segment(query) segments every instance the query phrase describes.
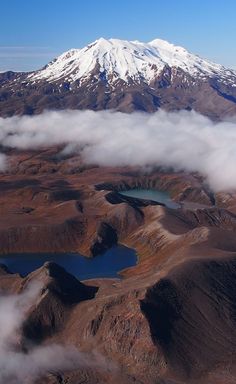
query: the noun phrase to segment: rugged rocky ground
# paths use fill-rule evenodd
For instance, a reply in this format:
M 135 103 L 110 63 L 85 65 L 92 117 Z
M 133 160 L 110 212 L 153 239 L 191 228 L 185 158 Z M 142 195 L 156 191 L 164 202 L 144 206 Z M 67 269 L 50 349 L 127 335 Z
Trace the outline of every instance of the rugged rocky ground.
M 0 277 L 0 289 L 9 293 L 21 293 L 32 279 L 43 281 L 43 288 L 35 304 L 28 313 L 22 331 L 22 347 L 28 345 L 28 341 L 47 345 L 52 343 L 71 344 L 82 350 L 100 357 L 104 363 L 89 368 L 83 367 L 70 371 L 51 372 L 39 383 L 124 383 L 163 384 L 194 383 L 203 384 L 234 383 L 236 379 L 235 372 L 235 306 L 236 196 L 231 193 L 213 193 L 199 174 L 176 173 L 158 168 L 148 174 L 137 168 L 104 168 L 84 165 L 79 155 L 64 157 L 59 156 L 61 149 L 55 147 L 37 151 L 8 150 L 9 170 L 0 176 L 0 252 L 4 254 L 15 252 L 58 252 L 75 251 L 91 257 L 119 242 L 135 248 L 139 257 L 138 265 L 123 272 L 124 279 L 101 279 L 80 283 L 55 264 L 48 264 L 24 278 L 8 273 L 3 267 Z M 124 197 L 118 192 L 135 186 L 156 188 L 170 191 L 173 200 L 181 202 L 181 209 L 170 209 L 154 202 Z
M 72 384 L 85 383 L 141 383 L 145 384 L 158 383 L 162 384 L 195 383 L 225 383 L 229 384 L 235 382 L 235 271 L 235 256 L 227 257 L 187 260 L 170 270 L 162 268 L 155 272 L 132 276 L 123 280 L 96 280 L 80 283 L 56 264 L 48 263 L 25 278 L 7 273 L 4 269 L 1 270 L 0 283 L 1 290 L 13 293 L 22 293 L 31 281 L 40 281 L 43 285 L 35 303 L 28 311 L 21 331 L 20 344 L 25 352 L 29 354 L 33 344 L 48 345 L 59 343 L 64 346 L 73 345 L 86 355 L 90 365 L 78 368 L 54 370 L 38 379 L 37 383 L 68 383 Z
M 203 179 L 197 174 L 174 173 L 170 170 L 155 169 L 150 174 L 134 168 L 106 168 L 84 165 L 79 155 L 71 155 L 64 158 L 58 155 L 62 149 L 57 147 L 37 151 L 22 152 L 9 149 L 9 169 L 0 178 L 0 207 L 1 211 L 0 232 L 0 253 L 23 252 L 43 252 L 76 251 L 88 256 L 119 242 L 135 247 L 140 254 L 140 262 L 145 261 L 146 255 L 153 256 L 158 252 L 159 259 L 173 248 L 192 247 L 205 241 L 211 247 L 216 247 L 222 237 L 227 236 L 227 250 L 234 250 L 234 241 L 233 230 L 235 226 L 235 195 L 223 193 L 214 194 L 204 183 Z M 182 209 L 173 210 L 152 202 L 120 196 L 119 190 L 129 189 L 135 186 L 157 188 L 170 191 L 173 200 L 181 202 Z M 225 248 L 224 244 L 217 247 Z

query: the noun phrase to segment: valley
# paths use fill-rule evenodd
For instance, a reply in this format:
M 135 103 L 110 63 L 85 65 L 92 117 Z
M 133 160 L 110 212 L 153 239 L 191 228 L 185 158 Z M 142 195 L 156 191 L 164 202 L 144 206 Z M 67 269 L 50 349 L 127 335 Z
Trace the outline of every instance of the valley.
M 1 227 L 0 231 L 1 261 L 7 260 L 8 268 L 1 266 L 0 285 L 2 292 L 21 294 L 32 281 L 40 281 L 43 285 L 34 304 L 28 310 L 21 333 L 20 343 L 31 354 L 31 343 L 43 346 L 53 345 L 74 346 L 84 353 L 94 364 L 51 372 L 39 379 L 45 383 L 58 384 L 64 381 L 70 384 L 119 383 L 130 384 L 134 382 L 147 384 L 216 383 L 222 372 L 228 371 L 224 376 L 224 383 L 231 384 L 235 378 L 233 368 L 235 363 L 232 358 L 235 348 L 234 321 L 235 258 L 236 194 L 223 192 L 216 193 L 209 189 L 200 175 L 157 168 L 149 173 L 137 167 L 109 167 L 85 166 L 78 153 L 60 159 L 55 155 L 61 151 L 60 146 L 34 151 L 8 150 L 11 166 L 1 177 L 0 186 Z M 74 252 L 99 260 L 99 253 L 106 252 L 104 271 L 108 268 L 113 248 L 118 243 L 137 250 L 138 264 L 122 270 L 121 276 L 82 276 L 81 283 L 72 276 L 80 276 L 79 265 L 75 266 L 66 254 Z M 181 208 L 170 208 L 154 200 L 128 196 L 121 191 L 134 190 L 165 191 Z M 53 254 L 52 262 L 42 255 L 49 252 Z M 18 253 L 14 256 L 12 272 L 10 253 Z M 18 272 L 30 272 L 26 277 L 20 276 Z M 42 257 L 39 265 L 36 261 L 41 252 Z M 59 251 L 65 253 L 61 262 Z M 99 272 L 95 263 L 95 273 Z

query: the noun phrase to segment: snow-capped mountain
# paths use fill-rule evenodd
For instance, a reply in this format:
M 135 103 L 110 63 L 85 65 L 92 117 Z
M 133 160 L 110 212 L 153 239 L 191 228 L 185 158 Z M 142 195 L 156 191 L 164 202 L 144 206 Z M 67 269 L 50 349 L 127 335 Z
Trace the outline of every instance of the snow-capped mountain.
M 45 109 L 62 109 L 66 108 L 81 109 L 89 108 L 94 110 L 110 108 L 128 112 L 135 110 L 154 111 L 161 107 L 169 110 L 184 109 L 194 109 L 214 118 L 218 118 L 236 112 L 236 72 L 221 65 L 213 63 L 189 52 L 185 49 L 159 39 L 146 43 L 113 39 L 108 40 L 101 38 L 81 49 L 72 49 L 59 56 L 42 69 L 29 73 L 0 73 L 0 115 L 5 116 L 17 113 L 38 113 Z
M 29 76 L 30 80 L 46 80 L 50 82 L 57 81 L 61 79 L 69 82 L 73 82 L 77 80 L 84 80 L 88 79 L 97 66 L 109 83 L 111 83 L 118 79 L 128 82 L 131 80 L 138 82 L 145 81 L 148 85 L 160 74 L 166 66 L 173 68 L 179 68 L 192 77 L 202 77 L 202 78 L 218 76 L 231 80 L 231 76 L 236 76 L 236 72 L 226 69 L 221 65 L 215 64 L 190 53 L 185 49 L 171 44 L 166 41 L 158 39 L 152 41 L 148 43 L 144 43 L 137 41 L 126 41 L 115 39 L 106 40 L 101 38 L 82 49 L 73 49 L 64 53 L 41 70 Z

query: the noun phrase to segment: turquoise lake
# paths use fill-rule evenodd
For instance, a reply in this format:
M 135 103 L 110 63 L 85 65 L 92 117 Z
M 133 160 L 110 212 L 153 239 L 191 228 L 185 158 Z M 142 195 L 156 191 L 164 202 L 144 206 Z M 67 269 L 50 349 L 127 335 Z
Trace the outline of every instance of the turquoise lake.
M 147 189 L 141 189 L 135 188 L 137 189 L 131 189 L 127 191 L 123 191 L 119 192 L 121 194 L 125 196 L 143 199 L 147 200 L 151 200 L 165 204 L 168 207 L 174 209 L 180 208 L 180 204 L 177 203 L 173 201 L 170 197 L 169 193 L 157 190 Z

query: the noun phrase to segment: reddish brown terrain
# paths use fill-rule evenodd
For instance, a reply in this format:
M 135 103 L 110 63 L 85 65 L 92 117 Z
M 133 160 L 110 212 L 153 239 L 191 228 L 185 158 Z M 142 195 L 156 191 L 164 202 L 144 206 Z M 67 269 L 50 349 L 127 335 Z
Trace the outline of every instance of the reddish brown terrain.
M 50 373 L 39 379 L 39 383 L 66 383 L 70 384 L 89 383 L 109 383 L 176 384 L 180 383 L 217 384 L 231 384 L 236 382 L 235 360 L 236 344 L 236 309 L 235 304 L 236 282 L 236 240 L 235 236 L 236 220 L 236 195 L 229 193 L 213 193 L 199 174 L 176 173 L 158 168 L 149 174 L 137 168 L 106 168 L 84 165 L 78 153 L 64 158 L 57 156 L 62 149 L 54 147 L 36 151 L 8 150 L 9 162 L 8 171 L 0 176 L 0 254 L 18 252 L 78 252 L 88 257 L 95 256 L 116 243 L 121 243 L 136 249 L 138 254 L 138 265 L 123 272 L 123 279 L 103 279 L 86 281 L 81 284 L 56 264 L 48 263 L 25 278 L 11 274 L 3 268 L 0 277 L 0 288 L 6 293 L 21 293 L 31 280 L 43 282 L 43 287 L 36 302 L 28 312 L 21 333 L 23 349 L 29 341 L 49 345 L 55 342 L 64 345 L 73 345 L 81 351 L 91 354 L 91 360 L 102 359 L 103 363 L 97 363 L 90 366 Z M 173 200 L 181 203 L 181 209 L 171 209 L 151 201 L 124 197 L 118 192 L 135 186 L 169 191 Z
M 52 82 L 42 81 L 38 84 L 28 82 L 28 73 L 19 73 L 7 72 L 0 75 L 0 116 L 5 117 L 17 115 L 31 115 L 41 113 L 45 110 L 61 110 L 65 109 L 76 110 L 84 110 L 89 109 L 97 111 L 107 109 L 112 109 L 128 113 L 135 111 L 155 112 L 160 108 L 168 111 L 187 110 L 194 110 L 215 120 L 222 119 L 230 115 L 234 115 L 236 110 L 236 90 L 231 84 L 224 84 L 221 79 L 194 79 L 180 69 L 166 67 L 149 85 L 141 79 L 137 85 L 131 78 L 128 84 L 118 78 L 114 88 L 101 78 L 99 70 L 95 68 L 88 79 L 80 84 L 76 83 L 72 85 L 65 81 Z

